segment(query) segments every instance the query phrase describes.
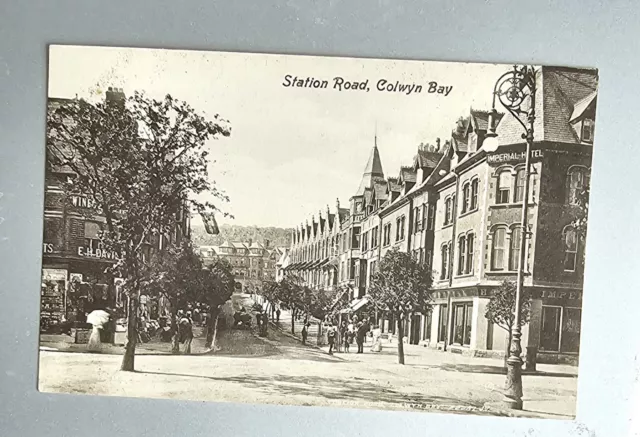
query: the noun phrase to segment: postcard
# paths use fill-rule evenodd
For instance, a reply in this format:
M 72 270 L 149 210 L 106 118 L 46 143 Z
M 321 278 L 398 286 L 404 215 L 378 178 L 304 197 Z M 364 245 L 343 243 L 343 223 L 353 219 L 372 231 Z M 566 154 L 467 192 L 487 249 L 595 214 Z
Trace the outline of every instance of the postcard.
M 507 65 L 153 49 L 54 45 L 50 47 L 48 96 L 40 332 L 39 390 L 47 392 L 189 400 L 567 419 L 575 417 L 581 333 L 583 279 L 598 79 L 597 69 L 532 65 Z

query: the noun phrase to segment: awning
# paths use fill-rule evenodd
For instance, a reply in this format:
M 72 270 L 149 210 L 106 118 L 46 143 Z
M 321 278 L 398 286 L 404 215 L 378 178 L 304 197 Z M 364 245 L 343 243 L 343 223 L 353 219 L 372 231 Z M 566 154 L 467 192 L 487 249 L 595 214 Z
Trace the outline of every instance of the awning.
M 341 313 L 351 313 L 356 312 L 366 305 L 369 302 L 367 298 L 365 297 L 352 302 L 351 303 L 348 308 L 342 310 Z

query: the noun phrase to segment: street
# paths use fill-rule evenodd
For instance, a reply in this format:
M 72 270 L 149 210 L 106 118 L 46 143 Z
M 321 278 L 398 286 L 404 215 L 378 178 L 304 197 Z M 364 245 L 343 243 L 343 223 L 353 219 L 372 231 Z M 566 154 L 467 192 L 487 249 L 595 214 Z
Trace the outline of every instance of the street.
M 52 350 L 41 350 L 39 387 L 42 391 L 122 396 L 229 402 L 267 403 L 272 404 L 386 409 L 390 410 L 435 409 L 480 414 L 497 414 L 482 408 L 485 403 L 499 401 L 504 380 L 500 360 L 471 358 L 412 345 L 406 345 L 406 366 L 397 365 L 396 344 L 385 344 L 381 353 L 371 353 L 365 345 L 365 354 L 339 353 L 331 356 L 323 349 L 313 346 L 304 346 L 290 334 L 270 326 L 268 338 L 260 338 L 253 331 L 240 329 L 221 332 L 217 340 L 219 351 L 188 356 L 148 354 L 136 356 L 136 372 L 119 372 L 121 356 L 112 354 L 71 353 Z M 539 365 L 539 375 L 523 375 L 525 414 L 554 418 L 570 418 L 574 416 L 578 368 L 558 365 Z M 245 295 L 234 295 L 234 307 L 249 299 Z M 282 324 L 286 329 L 288 314 L 283 314 Z M 194 344 L 204 341 L 200 338 L 195 338 Z

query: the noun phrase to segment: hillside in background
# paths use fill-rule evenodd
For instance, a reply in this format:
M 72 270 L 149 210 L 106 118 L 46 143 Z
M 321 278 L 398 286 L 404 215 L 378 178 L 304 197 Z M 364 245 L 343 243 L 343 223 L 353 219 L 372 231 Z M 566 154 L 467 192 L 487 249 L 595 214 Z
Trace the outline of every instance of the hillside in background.
M 192 224 L 192 240 L 197 246 L 208 245 L 221 245 L 224 241 L 235 242 L 247 242 L 250 240 L 264 244 L 269 240 L 270 247 L 278 246 L 287 248 L 290 247 L 292 229 L 288 229 L 271 227 L 244 226 L 224 224 L 220 225 L 220 234 L 216 235 L 207 234 L 203 225 Z

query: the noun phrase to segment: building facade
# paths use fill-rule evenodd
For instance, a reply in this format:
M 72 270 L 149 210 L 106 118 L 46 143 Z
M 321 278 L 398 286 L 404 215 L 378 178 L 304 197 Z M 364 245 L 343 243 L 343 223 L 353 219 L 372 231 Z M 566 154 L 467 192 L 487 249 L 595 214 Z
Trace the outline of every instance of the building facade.
M 265 240 L 264 244 L 249 239 L 249 242 L 230 242 L 226 241 L 219 246 L 200 246 L 198 249 L 205 265 L 209 265 L 217 260 L 222 259 L 227 261 L 231 267 L 236 281 L 242 289 L 248 291 L 252 285 L 257 285 L 263 281 L 275 281 L 278 273 L 278 262 L 287 250 L 279 247 L 271 247 L 270 241 Z
M 76 176 L 70 167 L 52 164 L 47 158 L 45 173 L 45 180 L 41 301 L 41 329 L 64 321 L 83 322 L 85 314 L 95 309 L 114 308 L 121 316 L 124 311 L 125 303 L 119 287 L 121 280 L 110 276 L 105 271 L 119 258 L 119 254 L 106 250 L 101 243 L 100 235 L 106 229 L 106 219 L 94 209 L 90 197 L 79 195 L 68 196 L 63 190 L 63 183 Z M 190 215 L 186 206 L 175 212 L 175 225 L 171 233 L 148 240 L 144 247 L 147 257 L 154 250 L 189 237 L 190 231 Z M 69 101 L 69 99 L 50 98 L 48 102 L 49 111 L 54 110 Z M 121 89 L 108 88 L 106 99 L 125 99 Z M 141 298 L 143 308 L 151 303 Z M 48 154 L 53 152 L 47 149 Z
M 283 272 L 295 271 L 316 286 L 323 284 L 310 272 L 323 266 L 337 265 L 337 280 L 326 284 L 348 286 L 352 312 L 365 307 L 367 290 L 380 259 L 392 248 L 413 253 L 418 260 L 431 266 L 433 281 L 433 309 L 428 315 L 413 315 L 405 331 L 409 342 L 448 351 L 480 356 L 503 355 L 507 346 L 508 332 L 486 320 L 485 313 L 492 294 L 503 282 L 516 280 L 521 237 L 526 239 L 524 290 L 531 296 L 530 322 L 523 327 L 522 345 L 542 361 L 576 361 L 579 350 L 584 254 L 584 233 L 572 225 L 580 214 L 579 195 L 589 185 L 598 79 L 596 71 L 584 69 L 541 67 L 536 76 L 537 95 L 528 207 L 528 230 L 520 227 L 523 198 L 525 145 L 522 127 L 513 116 L 498 114 L 496 131 L 499 145 L 496 151 L 483 148 L 489 129 L 489 111 L 474 110 L 456 122 L 449 138 L 441 145 L 419 147 L 412 166 L 401 167 L 397 177 L 384 177 L 376 144 L 367 163 L 361 182 L 346 211 L 336 210 L 337 221 L 329 225 L 337 238 L 334 246 L 323 233 L 322 220 L 314 219 L 296 229 L 290 255 L 292 263 Z M 381 314 L 378 321 L 385 331 L 395 332 L 395 323 Z M 332 248 L 328 255 L 335 263 L 324 262 L 326 245 Z

